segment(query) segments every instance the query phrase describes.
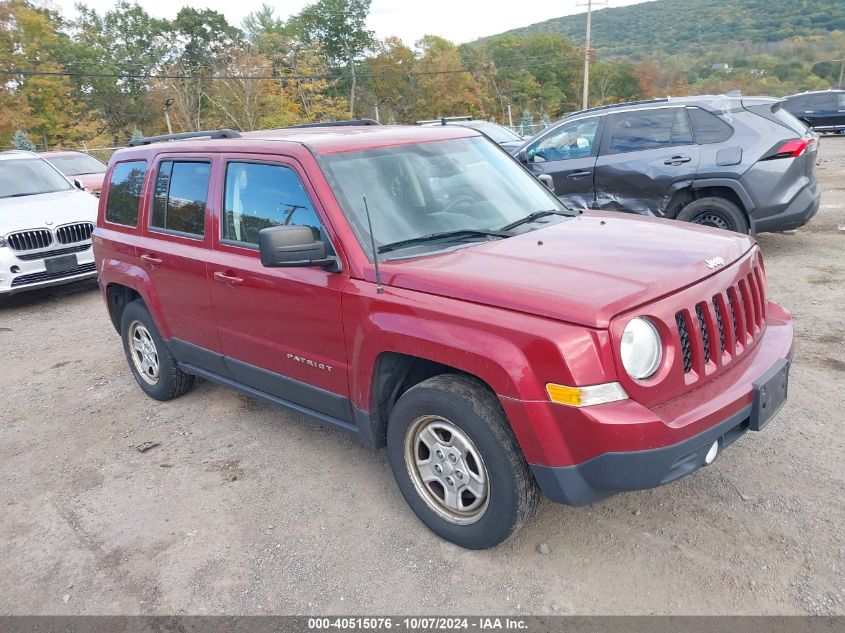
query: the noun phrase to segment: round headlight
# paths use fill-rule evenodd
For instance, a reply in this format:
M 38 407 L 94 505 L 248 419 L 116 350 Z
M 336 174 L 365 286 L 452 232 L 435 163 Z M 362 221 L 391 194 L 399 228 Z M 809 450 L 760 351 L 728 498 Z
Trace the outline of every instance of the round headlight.
M 653 324 L 648 320 L 642 317 L 636 317 L 629 322 L 623 331 L 620 354 L 623 365 L 628 374 L 635 379 L 645 379 L 654 374 L 659 367 L 662 355 L 662 348 L 659 334 Z

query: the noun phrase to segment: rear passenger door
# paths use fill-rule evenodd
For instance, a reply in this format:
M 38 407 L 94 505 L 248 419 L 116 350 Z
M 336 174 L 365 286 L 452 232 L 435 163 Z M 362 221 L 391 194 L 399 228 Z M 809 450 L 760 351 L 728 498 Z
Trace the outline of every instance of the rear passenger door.
M 228 155 L 224 161 L 222 208 L 215 220 L 215 255 L 208 270 L 219 334 L 225 355 L 226 366 L 235 380 L 258 390 L 347 422 L 352 420 L 347 378 L 347 361 L 341 314 L 341 290 L 347 278 L 346 273 L 331 272 L 318 267 L 288 268 L 266 268 L 261 264 L 258 248 L 258 232 L 263 228 L 282 224 L 307 226 L 329 245 L 329 253 L 333 254 L 332 239 L 318 200 L 299 163 L 281 158 L 270 160 L 265 156 Z
M 212 156 L 199 154 L 158 155 L 153 166 L 152 194 L 149 205 L 143 216 L 142 238 L 138 248 L 140 263 L 150 277 L 160 303 L 160 312 L 164 317 L 171 339 L 171 347 L 181 360 L 193 360 L 184 354 L 183 343 L 218 352 L 220 348 L 206 274 L 206 263 L 211 251 L 209 194 L 213 165 Z
M 699 149 L 694 141 L 685 107 L 665 107 L 634 110 L 608 115 L 595 171 L 596 206 L 600 209 L 631 212 L 648 215 L 663 216 L 674 193 L 680 189 L 690 186 L 695 177 L 699 161 Z

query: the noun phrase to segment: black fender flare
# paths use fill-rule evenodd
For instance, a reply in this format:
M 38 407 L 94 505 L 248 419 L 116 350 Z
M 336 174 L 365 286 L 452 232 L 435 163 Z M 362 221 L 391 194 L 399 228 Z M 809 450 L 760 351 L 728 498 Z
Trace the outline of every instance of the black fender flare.
M 709 178 L 705 179 L 695 179 L 691 185 L 692 190 L 713 187 L 721 187 L 730 189 L 737 195 L 745 208 L 746 213 L 750 216 L 756 207 L 756 205 L 748 192 L 742 184 L 737 179 L 723 178 Z

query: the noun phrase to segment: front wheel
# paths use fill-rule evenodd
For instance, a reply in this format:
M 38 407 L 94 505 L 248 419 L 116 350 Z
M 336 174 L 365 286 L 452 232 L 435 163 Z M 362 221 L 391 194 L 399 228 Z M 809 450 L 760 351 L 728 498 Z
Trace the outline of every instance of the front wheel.
M 439 536 L 468 549 L 482 549 L 492 547 L 510 538 L 533 513 L 539 500 L 539 491 L 497 398 L 483 385 L 470 377 L 458 375 L 440 375 L 425 381 L 407 391 L 399 400 L 391 414 L 387 432 L 387 442 L 390 465 L 403 497 L 423 523 Z
M 749 233 L 749 226 L 748 219 L 744 211 L 731 201 L 718 197 L 704 197 L 691 202 L 681 209 L 675 219 L 745 234 Z

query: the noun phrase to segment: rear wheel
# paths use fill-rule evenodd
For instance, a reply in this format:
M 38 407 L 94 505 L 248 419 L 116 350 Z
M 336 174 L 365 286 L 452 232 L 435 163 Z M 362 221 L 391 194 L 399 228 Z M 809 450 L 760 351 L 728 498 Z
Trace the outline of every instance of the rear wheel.
M 734 203 L 721 197 L 705 197 L 693 201 L 688 204 L 677 214 L 676 219 L 693 223 L 746 234 L 749 232 L 749 224 L 746 214 Z
M 401 493 L 416 515 L 436 534 L 460 546 L 471 549 L 482 549 L 494 546 L 511 537 L 534 512 L 539 498 L 539 491 L 497 398 L 484 385 L 469 377 L 457 375 L 441 375 L 427 380 L 412 388 L 400 398 L 391 415 L 387 433 L 387 441 L 390 464 Z
M 132 373 L 139 385 L 146 394 L 155 399 L 165 401 L 179 396 L 190 390 L 194 383 L 194 376 L 186 373 L 179 369 L 177 362 L 159 333 L 149 312 L 142 302 L 137 300 L 128 304 L 123 311 L 121 318 L 121 332 L 125 353 Z

